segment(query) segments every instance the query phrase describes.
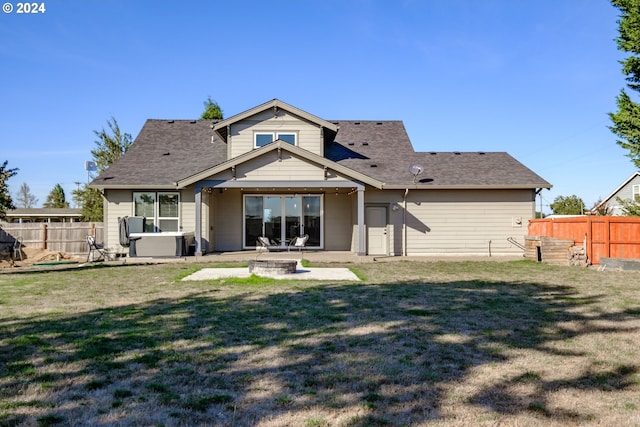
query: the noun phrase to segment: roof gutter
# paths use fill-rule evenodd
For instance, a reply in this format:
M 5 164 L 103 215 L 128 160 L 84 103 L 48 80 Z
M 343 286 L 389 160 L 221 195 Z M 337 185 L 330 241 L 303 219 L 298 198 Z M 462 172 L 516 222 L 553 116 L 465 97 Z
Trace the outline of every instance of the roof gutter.
M 486 189 L 494 190 L 497 189 L 548 189 L 553 188 L 551 184 L 541 187 L 536 185 L 526 184 L 492 185 L 483 185 L 479 184 L 467 185 L 462 185 L 458 184 L 454 185 L 413 185 L 391 184 L 383 184 L 381 189 L 388 190 L 431 190 L 429 189 L 438 190 L 443 190 Z

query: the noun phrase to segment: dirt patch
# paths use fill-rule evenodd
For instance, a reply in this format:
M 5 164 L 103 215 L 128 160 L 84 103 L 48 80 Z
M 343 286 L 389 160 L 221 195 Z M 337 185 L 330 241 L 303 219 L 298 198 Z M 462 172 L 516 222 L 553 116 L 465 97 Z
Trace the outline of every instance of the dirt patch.
M 81 262 L 87 259 L 85 258 L 62 252 L 28 247 L 21 247 L 22 260 L 19 256 L 12 260 L 13 250 L 6 250 L 0 253 L 0 269 L 31 266 L 35 264 L 58 261 L 76 261 Z

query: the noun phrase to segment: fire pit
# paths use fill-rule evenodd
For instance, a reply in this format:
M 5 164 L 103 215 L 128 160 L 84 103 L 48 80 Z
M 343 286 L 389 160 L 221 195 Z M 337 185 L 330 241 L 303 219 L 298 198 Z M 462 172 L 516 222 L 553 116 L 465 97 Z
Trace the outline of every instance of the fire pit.
M 297 260 L 274 260 L 270 259 L 258 260 L 249 260 L 249 273 L 260 275 L 260 274 L 273 275 L 293 274 L 296 270 Z

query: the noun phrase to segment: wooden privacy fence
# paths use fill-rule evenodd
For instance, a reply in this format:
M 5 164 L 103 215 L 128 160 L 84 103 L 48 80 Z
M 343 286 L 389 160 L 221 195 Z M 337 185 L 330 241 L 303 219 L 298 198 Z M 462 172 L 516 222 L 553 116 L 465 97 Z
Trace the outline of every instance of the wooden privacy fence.
M 0 223 L 0 248 L 13 245 L 14 239 L 20 239 L 23 246 L 62 252 L 72 254 L 82 254 L 88 252 L 88 246 L 86 240 L 87 235 L 94 235 L 97 242 L 103 242 L 103 222 L 70 222 L 66 223 Z
M 592 264 L 600 264 L 600 258 L 640 258 L 640 217 L 602 216 L 581 216 L 577 217 L 533 219 L 529 222 L 528 232 L 529 236 L 543 236 L 571 240 L 578 246 L 585 246 L 586 254 Z

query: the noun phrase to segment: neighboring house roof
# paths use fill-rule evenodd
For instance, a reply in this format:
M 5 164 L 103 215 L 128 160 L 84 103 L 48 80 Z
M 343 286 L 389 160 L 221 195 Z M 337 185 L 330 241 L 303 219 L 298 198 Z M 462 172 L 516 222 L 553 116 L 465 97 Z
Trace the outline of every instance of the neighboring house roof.
M 640 171 L 636 171 L 619 186 L 610 194 L 594 207 L 591 210 L 591 212 L 595 212 L 599 209 L 605 205 L 612 206 L 617 206 L 618 204 L 615 198 L 622 189 L 623 189 L 632 181 L 637 177 L 640 177 Z
M 227 159 L 227 143 L 221 139 L 220 132 L 229 124 L 270 108 L 279 107 L 323 127 L 326 133 L 338 132 L 325 144 L 325 158 L 294 146 L 280 146 L 296 155 L 378 188 L 552 188 L 549 183 L 505 152 L 415 152 L 402 121 L 325 121 L 279 101 L 274 100 L 223 121 L 199 120 L 147 120 L 128 152 L 92 181 L 91 186 L 99 188 L 141 188 L 154 189 L 182 187 L 240 162 L 269 151 L 275 147 L 262 147 L 233 159 Z M 415 179 L 408 171 L 410 163 L 420 163 L 425 171 Z
M 81 209 L 73 208 L 15 208 L 17 209 L 7 210 L 6 215 L 7 219 L 20 218 L 79 218 L 82 216 Z
M 639 176 L 640 176 L 640 171 L 636 171 L 619 186 L 610 194 L 604 199 L 596 206 L 600 206 L 606 203 L 611 199 L 618 193 L 627 185 L 634 179 Z

